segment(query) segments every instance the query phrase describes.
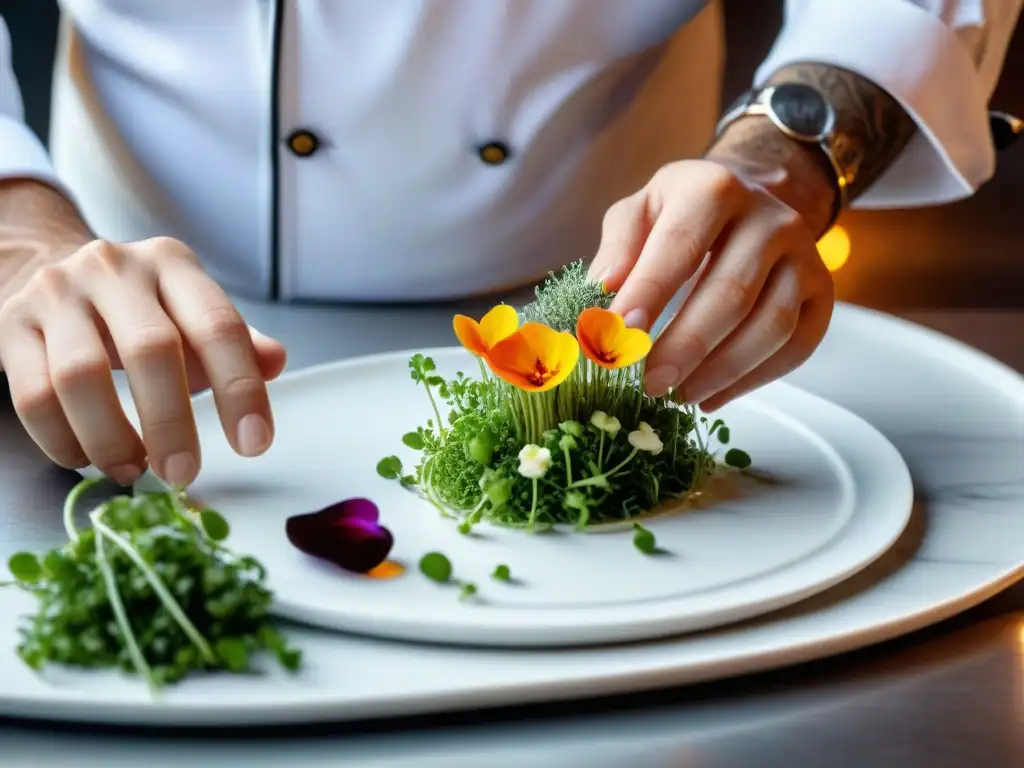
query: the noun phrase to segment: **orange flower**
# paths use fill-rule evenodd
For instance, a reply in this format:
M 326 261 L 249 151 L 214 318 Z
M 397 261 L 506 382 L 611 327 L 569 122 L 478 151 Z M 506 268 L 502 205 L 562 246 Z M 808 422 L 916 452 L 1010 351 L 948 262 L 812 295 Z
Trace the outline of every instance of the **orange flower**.
M 562 383 L 574 371 L 579 355 L 579 345 L 571 333 L 558 332 L 540 323 L 527 322 L 517 331 L 495 345 L 487 358 L 492 371 L 507 382 L 525 391 L 540 392 L 550 390 Z
M 622 317 L 615 313 L 605 309 L 594 307 L 586 310 L 580 314 L 577 323 L 576 335 L 582 352 L 590 360 L 607 370 L 622 368 L 635 364 L 647 356 L 652 346 L 650 336 L 642 330 L 627 328 Z
M 496 306 L 486 313 L 479 323 L 471 318 L 463 315 L 456 315 L 453 322 L 455 334 L 462 345 L 477 357 L 486 357 L 494 345 L 515 333 L 519 323 L 518 313 L 510 306 L 502 304 Z

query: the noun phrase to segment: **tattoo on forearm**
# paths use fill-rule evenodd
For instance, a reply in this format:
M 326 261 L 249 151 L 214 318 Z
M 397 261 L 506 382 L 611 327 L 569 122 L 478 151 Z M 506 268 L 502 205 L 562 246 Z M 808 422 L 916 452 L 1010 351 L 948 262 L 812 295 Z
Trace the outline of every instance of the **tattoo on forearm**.
M 837 122 L 842 128 L 835 142 L 836 157 L 849 173 L 848 200 L 852 201 L 864 192 L 887 169 L 903 150 L 916 130 L 915 123 L 892 96 L 869 80 L 852 72 L 833 66 L 814 63 L 802 63 L 788 66 L 775 73 L 769 82 L 774 83 L 795 81 L 812 85 L 825 94 L 837 112 Z

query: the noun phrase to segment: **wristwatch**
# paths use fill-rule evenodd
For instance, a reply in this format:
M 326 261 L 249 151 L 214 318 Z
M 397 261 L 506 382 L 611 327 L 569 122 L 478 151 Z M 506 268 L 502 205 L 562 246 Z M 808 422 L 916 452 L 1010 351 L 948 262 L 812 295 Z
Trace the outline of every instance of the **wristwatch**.
M 716 134 L 720 135 L 730 124 L 743 117 L 756 115 L 768 117 L 783 134 L 799 142 L 818 146 L 835 174 L 835 192 L 832 215 L 827 230 L 837 218 L 848 202 L 848 189 L 854 178 L 856 169 L 844 167 L 837 150 L 837 142 L 842 139 L 836 125 L 836 111 L 826 97 L 817 89 L 804 83 L 780 83 L 747 91 L 728 108 L 718 124 Z

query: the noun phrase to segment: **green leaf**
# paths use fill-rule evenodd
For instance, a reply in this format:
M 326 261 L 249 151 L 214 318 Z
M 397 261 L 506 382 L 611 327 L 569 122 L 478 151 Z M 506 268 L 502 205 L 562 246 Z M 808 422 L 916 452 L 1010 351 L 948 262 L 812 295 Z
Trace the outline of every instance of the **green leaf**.
M 508 566 L 504 564 L 498 564 L 491 575 L 492 579 L 499 581 L 510 581 L 511 577 L 510 570 Z
M 472 529 L 472 524 L 469 519 L 465 519 L 459 524 L 458 529 L 459 533 L 463 535 L 467 535 L 471 533 Z
M 472 583 L 466 583 L 462 585 L 460 592 L 460 599 L 466 599 L 470 598 L 476 594 L 478 590 L 476 585 Z
M 230 527 L 225 518 L 215 511 L 207 509 L 200 512 L 200 518 L 203 529 L 208 537 L 212 540 L 217 542 L 225 540 L 228 536 L 230 532 Z
M 422 436 L 417 432 L 408 432 L 402 438 L 402 442 L 408 447 L 414 450 L 422 450 L 424 447 L 424 442 Z
M 396 479 L 400 477 L 402 470 L 402 465 L 400 459 L 396 456 L 389 456 L 379 461 L 376 468 L 377 473 L 382 477 L 386 479 Z
M 584 433 L 583 425 L 577 421 L 569 420 L 562 422 L 559 426 L 560 430 L 566 434 L 575 437 L 582 437 Z
M 216 643 L 216 651 L 218 656 L 228 669 L 236 673 L 244 672 L 249 668 L 250 660 L 250 653 L 244 642 L 237 638 L 223 638 Z
M 656 548 L 656 540 L 654 534 L 639 524 L 634 524 L 633 528 L 634 532 L 633 543 L 637 550 L 645 554 L 650 554 L 654 552 Z
M 433 386 L 439 386 L 445 384 L 444 380 L 441 376 L 433 375 L 427 378 L 428 385 Z
M 419 568 L 422 574 L 432 580 L 439 583 L 448 583 L 451 578 L 453 569 L 450 560 L 443 554 L 439 552 L 429 552 L 422 557 L 419 563 Z
M 433 359 L 429 357 L 421 357 L 422 361 L 422 367 L 423 371 L 427 372 L 431 372 L 436 370 L 436 366 Z
M 717 438 L 720 443 L 724 445 L 729 443 L 730 439 L 730 431 L 728 427 L 723 425 L 718 429 L 717 434 Z
M 750 466 L 752 462 L 751 457 L 745 452 L 739 449 L 733 448 L 727 451 L 723 459 L 727 465 L 738 469 L 744 469 Z
M 42 576 L 43 570 L 38 558 L 35 554 L 24 552 L 20 552 L 12 556 L 8 562 L 8 567 L 11 573 L 18 581 L 29 584 L 38 582 Z

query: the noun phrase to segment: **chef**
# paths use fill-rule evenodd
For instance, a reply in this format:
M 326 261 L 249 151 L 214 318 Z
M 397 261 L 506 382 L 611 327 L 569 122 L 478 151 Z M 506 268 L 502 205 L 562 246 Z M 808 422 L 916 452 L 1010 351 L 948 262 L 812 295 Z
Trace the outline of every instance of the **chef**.
M 711 410 L 798 367 L 820 343 L 833 309 L 833 285 L 814 244 L 846 206 L 893 207 L 939 204 L 969 196 L 994 173 L 994 150 L 987 109 L 1023 0 L 789 0 L 780 35 L 747 94 L 723 112 L 718 101 L 724 55 L 721 9 L 701 0 L 63 0 L 49 154 L 25 124 L 10 61 L 11 36 L 0 20 L 0 360 L 23 426 L 46 454 L 65 468 L 92 464 L 125 485 L 150 466 L 169 483 L 186 485 L 199 473 L 201 454 L 188 394 L 211 387 L 228 441 L 244 457 L 266 452 L 275 432 L 266 386 L 286 365 L 283 346 L 246 325 L 228 295 L 268 299 L 397 302 L 454 299 L 522 286 L 580 257 L 591 261 L 591 273 L 619 293 L 613 306 L 631 326 L 648 329 L 681 287 L 699 274 L 684 310 L 669 324 L 648 359 L 647 387 L 654 395 L 676 386 L 685 400 Z M 126 371 L 142 424 L 138 434 L 119 407 L 111 368 Z

